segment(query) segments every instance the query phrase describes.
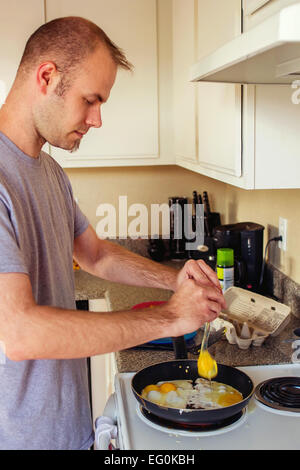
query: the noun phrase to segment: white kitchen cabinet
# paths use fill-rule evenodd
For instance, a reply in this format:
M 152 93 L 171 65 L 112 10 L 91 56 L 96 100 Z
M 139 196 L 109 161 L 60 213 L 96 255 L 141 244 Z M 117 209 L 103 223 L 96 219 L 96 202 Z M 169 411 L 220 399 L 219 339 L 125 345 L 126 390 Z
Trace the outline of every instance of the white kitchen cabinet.
M 181 161 L 192 162 L 197 163 L 197 132 L 196 125 L 197 85 L 189 82 L 189 72 L 191 65 L 196 61 L 195 24 L 195 12 L 196 4 L 195 0 L 173 0 L 173 99 L 174 125 L 173 129 L 174 133 L 174 150 L 176 161 L 179 165 Z
M 25 47 L 26 42 L 31 34 L 44 22 L 44 2 L 41 0 L 26 0 L 26 2 L 20 2 L 20 0 L 12 0 L 8 2 L 5 0 L 0 0 L 0 107 L 4 101 L 13 83 L 19 63 Z
M 159 152 L 159 119 L 158 96 L 158 51 L 157 4 L 156 0 L 102 0 L 46 0 L 46 15 L 47 21 L 61 16 L 82 16 L 98 24 L 118 46 L 124 50 L 129 61 L 135 65 L 134 73 L 119 70 L 116 82 L 111 92 L 111 96 L 106 104 L 102 106 L 102 117 L 103 125 L 101 129 L 91 129 L 83 139 L 79 150 L 73 154 L 57 148 L 51 148 L 51 155 L 64 167 L 115 166 L 146 165 L 167 163 Z
M 255 123 L 254 156 L 254 185 L 255 189 L 295 188 L 300 188 L 300 158 L 299 135 L 300 105 L 300 93 L 298 93 L 298 104 L 292 102 L 293 91 L 290 86 L 282 85 L 256 85 L 254 95 Z
M 243 0 L 243 30 L 247 31 L 277 12 L 286 7 L 299 2 L 299 0 Z
M 246 189 L 300 188 L 300 153 L 298 139 L 298 126 L 300 115 L 300 81 L 295 89 L 285 85 L 242 85 L 198 82 L 196 91 L 198 102 L 195 118 L 197 125 L 196 141 L 198 146 L 198 155 L 197 159 L 177 158 L 177 162 L 180 166 L 232 185 Z M 209 2 L 198 0 L 195 10 L 195 39 L 198 45 L 197 56 L 198 61 L 241 33 L 241 0 L 231 0 L 225 3 L 220 0 L 213 0 Z M 182 87 L 183 99 L 187 97 L 186 90 Z M 181 92 L 177 88 L 174 100 Z M 190 17 L 189 23 L 193 24 Z
M 197 98 L 196 109 L 192 108 L 188 117 L 188 124 L 193 125 L 191 115 L 195 115 L 194 119 L 197 124 L 196 141 L 198 145 L 197 152 L 197 158 L 186 158 L 188 151 L 183 159 L 176 156 L 177 163 L 181 166 L 208 176 L 233 184 L 245 185 L 245 178 L 242 173 L 241 138 L 242 118 L 241 114 L 242 106 L 242 89 L 240 85 L 225 84 L 195 83 L 193 91 Z M 241 33 L 241 0 L 229 0 L 225 2 L 218 0 L 212 0 L 208 2 L 204 0 L 194 0 L 189 7 L 190 14 L 189 21 L 182 24 L 180 32 L 183 39 L 185 27 L 185 48 L 193 51 L 194 63 L 210 53 L 227 41 L 232 39 Z M 176 100 L 193 104 L 191 97 L 183 87 L 176 89 L 176 80 L 174 76 L 175 90 L 174 106 L 176 107 Z M 175 19 L 179 14 L 180 0 L 173 2 Z M 174 47 L 174 55 L 176 59 L 178 47 Z M 177 59 L 179 63 L 183 52 Z M 190 44 L 186 44 L 188 36 Z M 176 41 L 180 43 L 179 36 Z M 177 128 L 180 132 L 180 124 Z
M 241 117 L 242 93 L 240 85 L 228 84 L 198 83 L 198 138 L 199 144 L 198 163 L 204 175 L 215 177 L 220 172 L 228 182 L 234 182 L 242 176 L 241 148 Z M 198 42 L 198 49 L 197 60 L 201 59 L 225 43 L 241 33 L 241 7 L 240 0 L 230 0 L 226 2 L 215 0 L 208 2 L 204 0 L 198 0 L 197 34 Z

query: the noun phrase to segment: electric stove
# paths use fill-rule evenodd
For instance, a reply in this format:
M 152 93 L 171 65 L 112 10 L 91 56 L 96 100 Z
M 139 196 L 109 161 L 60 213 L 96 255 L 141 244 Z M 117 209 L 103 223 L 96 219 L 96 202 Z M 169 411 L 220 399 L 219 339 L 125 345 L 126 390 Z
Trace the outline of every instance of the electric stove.
M 246 373 L 253 381 L 255 386 L 260 384 L 244 412 L 224 423 L 220 423 L 216 426 L 206 426 L 187 428 L 178 427 L 169 422 L 164 422 L 152 416 L 138 404 L 131 390 L 131 380 L 135 373 L 125 373 L 117 374 L 115 380 L 115 392 L 110 401 L 110 409 L 109 416 L 114 417 L 118 430 L 118 436 L 116 440 L 116 446 L 122 450 L 199 450 L 203 449 L 212 450 L 263 449 L 267 450 L 276 449 L 300 450 L 300 440 L 299 436 L 300 424 L 299 400 L 300 394 L 300 364 L 284 364 L 282 365 L 250 366 L 237 368 Z M 282 396 L 285 396 L 285 405 L 282 404 Z

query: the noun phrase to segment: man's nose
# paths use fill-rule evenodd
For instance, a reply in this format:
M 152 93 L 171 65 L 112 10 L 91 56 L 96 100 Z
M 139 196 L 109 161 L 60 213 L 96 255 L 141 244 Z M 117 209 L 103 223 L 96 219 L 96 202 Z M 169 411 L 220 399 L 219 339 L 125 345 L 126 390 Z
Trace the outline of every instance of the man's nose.
M 86 123 L 91 127 L 100 128 L 102 125 L 101 111 L 100 106 L 96 106 L 91 109 L 87 118 Z

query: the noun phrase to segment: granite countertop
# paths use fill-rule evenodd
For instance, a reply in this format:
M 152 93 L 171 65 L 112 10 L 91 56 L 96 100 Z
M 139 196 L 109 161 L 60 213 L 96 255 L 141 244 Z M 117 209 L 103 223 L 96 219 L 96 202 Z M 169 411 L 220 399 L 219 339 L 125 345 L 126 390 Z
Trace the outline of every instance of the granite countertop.
M 241 350 L 235 345 L 230 345 L 225 338 L 210 347 L 210 352 L 219 363 L 234 366 L 273 364 L 288 363 L 292 362 L 292 353 L 293 355 L 292 343 L 283 343 L 284 339 L 293 338 L 293 330 L 300 326 L 300 319 L 291 314 L 289 323 L 281 333 L 277 336 L 267 338 L 261 347 L 250 346 L 249 350 Z M 103 298 L 107 300 L 110 310 L 114 311 L 130 309 L 132 306 L 141 302 L 157 300 L 168 300 L 172 294 L 172 292 L 160 289 L 135 287 L 110 282 L 102 280 L 83 271 L 75 271 L 75 288 L 76 300 Z M 120 351 L 115 354 L 117 366 L 119 372 L 134 372 L 155 363 L 174 359 L 174 351 L 135 350 L 131 349 L 129 350 Z M 182 266 L 177 263 L 167 263 L 179 268 Z M 189 354 L 189 358 L 197 360 L 197 356 Z M 199 340 L 196 335 L 195 342 L 199 345 Z

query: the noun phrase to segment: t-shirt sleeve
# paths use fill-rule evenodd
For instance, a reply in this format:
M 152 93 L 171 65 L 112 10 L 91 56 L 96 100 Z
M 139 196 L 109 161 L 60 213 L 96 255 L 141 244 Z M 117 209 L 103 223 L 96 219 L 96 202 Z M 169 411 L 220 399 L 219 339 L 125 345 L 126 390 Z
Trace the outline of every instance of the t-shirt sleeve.
M 28 270 L 25 263 L 23 256 L 18 244 L 16 235 L 12 221 L 10 215 L 9 210 L 6 206 L 2 200 L 0 200 L 0 273 L 16 272 L 20 272 L 28 274 Z
M 87 218 L 83 213 L 79 207 L 75 200 L 74 201 L 74 239 L 80 235 L 86 230 L 89 225 L 89 222 Z
M 86 230 L 89 225 L 89 222 L 87 218 L 83 213 L 79 207 L 74 197 L 73 190 L 71 183 L 68 176 L 60 166 L 53 159 L 51 160 L 55 165 L 56 171 L 58 171 L 60 175 L 64 180 L 68 190 L 71 200 L 73 206 L 74 224 L 74 239 L 80 235 Z

